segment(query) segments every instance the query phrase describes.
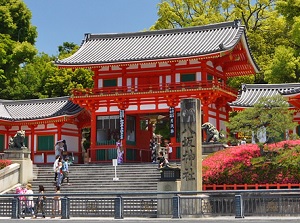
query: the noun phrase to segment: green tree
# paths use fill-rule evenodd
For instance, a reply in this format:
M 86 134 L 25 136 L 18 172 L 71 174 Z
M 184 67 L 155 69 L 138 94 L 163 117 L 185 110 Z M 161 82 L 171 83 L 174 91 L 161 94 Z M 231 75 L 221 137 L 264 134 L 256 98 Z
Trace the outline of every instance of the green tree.
M 93 85 L 93 72 L 89 70 L 85 69 L 77 69 L 73 72 L 72 69 L 61 69 L 55 68 L 54 72 L 51 73 L 46 79 L 44 88 L 45 94 L 49 97 L 55 97 L 66 96 L 71 95 L 72 91 L 72 90 L 76 89 L 91 88 Z
M 54 65 L 55 56 L 50 56 L 44 53 L 36 55 L 30 63 L 26 63 L 19 71 L 19 78 L 20 82 L 24 84 L 23 90 L 23 94 L 18 95 L 18 99 L 44 98 L 51 97 L 55 97 L 68 96 L 74 88 L 78 89 L 87 88 L 91 88 L 93 85 L 93 72 L 87 69 L 77 69 L 74 71 L 71 69 L 60 69 Z M 62 44 L 64 45 L 58 47 L 60 54 L 57 56 L 61 58 L 67 57 L 71 54 L 78 49 L 78 45 L 71 43 L 66 42 Z
M 31 25 L 31 13 L 22 0 L 2 0 L 0 4 L 0 79 L 0 98 L 7 99 L 15 99 L 23 92 L 23 86 L 18 77 L 18 73 L 20 69 L 20 65 L 31 61 L 34 56 L 36 55 L 37 51 L 34 45 L 37 34 L 36 27 Z
M 265 135 L 266 133 L 267 138 L 266 143 L 273 142 L 277 142 L 281 140 L 285 135 L 287 130 L 291 130 L 295 128 L 297 124 L 293 120 L 293 110 L 290 110 L 288 102 L 280 95 L 269 97 L 263 97 L 252 107 L 239 112 L 234 116 L 230 118 L 226 125 L 231 132 L 239 132 L 248 135 L 253 133 L 254 138 L 256 143 L 264 143 L 266 142 L 260 142 L 260 136 Z
M 218 22 L 231 21 L 235 19 L 240 19 L 246 28 L 250 46 L 253 54 L 258 63 L 259 67 L 262 69 L 262 73 L 256 74 L 250 78 L 230 78 L 228 84 L 233 87 L 239 88 L 241 83 L 265 83 L 264 78 L 265 74 L 264 72 L 272 61 L 273 55 L 277 46 L 284 44 L 287 42 L 285 30 L 286 25 L 285 20 L 278 12 L 275 8 L 276 0 L 255 0 L 251 1 L 247 0 L 225 0 L 227 1 L 211 0 L 202 1 L 200 0 L 165 0 L 158 4 L 158 19 L 150 29 L 158 30 L 159 29 L 170 29 L 175 28 L 209 24 Z
M 273 60 L 270 64 L 269 67 L 270 68 L 266 70 L 266 75 L 265 79 L 270 83 L 289 83 L 298 82 L 299 80 L 300 75 L 299 68 L 299 58 L 295 56 L 295 51 L 293 48 L 284 46 L 280 46 L 276 48 Z
M 71 95 L 73 89 L 93 88 L 93 73 L 91 70 L 82 68 L 74 70 L 70 69 L 59 69 L 55 66 L 52 72 L 47 75 L 44 86 L 43 90 L 44 94 L 48 97 L 55 97 L 66 96 Z M 73 54 L 78 50 L 79 46 L 73 43 L 65 42 L 60 46 L 58 46 L 59 53 L 58 57 L 61 59 L 68 57 Z
M 58 47 L 59 53 L 59 58 L 62 59 L 66 58 L 74 54 L 79 48 L 79 46 L 74 43 L 67 42 L 63 42 L 63 45 L 62 45 Z
M 284 32 L 284 36 L 286 40 L 282 46 L 277 46 L 275 51 L 274 58 L 271 62 L 266 68 L 266 80 L 270 83 L 295 82 L 300 82 L 300 37 L 299 33 L 300 27 L 300 4 L 299 0 L 278 0 L 276 6 L 279 12 L 284 16 L 283 18 L 286 24 L 283 28 Z
M 57 71 L 57 67 L 53 65 L 53 60 L 55 60 L 55 57 L 51 57 L 47 54 L 43 53 L 40 53 L 33 58 L 32 62 L 28 63 L 25 64 L 19 72 L 19 77 L 21 84 L 22 82 L 24 87 L 23 90 L 23 94 L 18 97 L 18 99 L 44 98 L 48 97 L 48 95 L 45 90 L 45 87 L 47 79 L 53 73 Z

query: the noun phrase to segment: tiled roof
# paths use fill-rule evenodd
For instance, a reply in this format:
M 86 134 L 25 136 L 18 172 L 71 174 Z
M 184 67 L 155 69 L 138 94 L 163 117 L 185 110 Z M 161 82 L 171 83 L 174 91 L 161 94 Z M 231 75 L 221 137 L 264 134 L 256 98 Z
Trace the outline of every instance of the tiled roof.
M 300 94 L 300 87 L 296 88 L 290 89 L 288 89 L 281 92 L 282 95 L 285 95 L 290 96 Z
M 300 83 L 289 83 L 285 84 L 247 84 L 243 85 L 241 91 L 239 92 L 237 100 L 230 103 L 228 104 L 232 107 L 251 107 L 262 97 L 272 96 L 280 94 L 284 94 L 284 92 L 294 91 L 295 89 L 299 89 L 300 87 Z
M 250 54 L 249 59 L 256 69 L 259 70 L 251 55 L 245 33 L 245 28 L 238 19 L 232 22 L 225 22 L 216 24 L 177 29 L 129 33 L 113 34 L 86 34 L 81 46 L 78 51 L 71 56 L 65 59 L 55 61 L 56 64 L 61 66 L 105 64 L 121 62 L 150 61 L 148 60 L 166 59 L 181 58 L 195 56 L 207 55 L 232 50 L 241 39 L 245 42 Z
M 27 120 L 31 120 L 55 117 L 65 115 L 72 115 L 76 114 L 83 109 L 78 105 L 69 100 L 69 97 L 59 97 L 57 98 L 40 99 L 20 100 L 0 100 L 0 119 L 5 120 L 16 121 Z

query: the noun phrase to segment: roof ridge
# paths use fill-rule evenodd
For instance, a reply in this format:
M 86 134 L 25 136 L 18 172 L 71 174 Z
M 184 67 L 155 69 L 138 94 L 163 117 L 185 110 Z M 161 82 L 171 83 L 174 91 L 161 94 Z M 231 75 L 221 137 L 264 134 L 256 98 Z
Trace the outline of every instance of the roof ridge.
M 237 27 L 242 26 L 240 20 L 233 20 L 235 21 L 230 21 L 212 24 L 210 24 L 199 26 L 194 26 L 181 28 L 169 29 L 156 30 L 140 31 L 136 32 L 116 33 L 111 33 L 97 34 L 87 33 L 83 36 L 85 37 L 83 41 L 87 41 L 93 39 L 117 38 L 128 37 L 137 37 L 151 35 L 159 35 L 163 34 L 164 35 L 178 33 L 200 31 L 216 29 L 224 28 L 229 27 Z
M 41 102 L 46 102 L 61 101 L 65 99 L 69 100 L 70 96 L 64 96 L 62 97 L 46 98 L 32 99 L 16 100 L 0 100 L 0 103 L 5 105 L 12 104 L 20 104 L 24 103 L 24 104 L 28 103 L 33 104 Z
M 300 83 L 278 83 L 276 84 L 245 84 L 241 87 L 244 89 L 245 88 L 278 88 L 282 87 L 286 88 L 291 87 L 300 87 Z

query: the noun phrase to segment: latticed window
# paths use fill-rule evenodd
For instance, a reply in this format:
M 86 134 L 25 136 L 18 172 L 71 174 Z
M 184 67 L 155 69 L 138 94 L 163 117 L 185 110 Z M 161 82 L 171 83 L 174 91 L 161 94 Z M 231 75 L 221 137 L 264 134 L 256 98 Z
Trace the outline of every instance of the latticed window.
M 181 79 L 180 77 L 181 80 L 179 81 L 184 82 L 196 81 L 196 75 L 194 74 L 181 74 Z
M 54 150 L 54 135 L 49 135 L 45 136 L 40 136 L 36 137 L 38 138 L 38 149 L 36 150 L 41 151 L 47 151 Z
M 3 152 L 5 148 L 3 147 L 5 147 L 4 142 L 4 135 L 0 135 L 0 152 Z
M 106 80 L 103 80 L 103 87 L 113 87 L 117 86 L 117 79 L 110 79 Z

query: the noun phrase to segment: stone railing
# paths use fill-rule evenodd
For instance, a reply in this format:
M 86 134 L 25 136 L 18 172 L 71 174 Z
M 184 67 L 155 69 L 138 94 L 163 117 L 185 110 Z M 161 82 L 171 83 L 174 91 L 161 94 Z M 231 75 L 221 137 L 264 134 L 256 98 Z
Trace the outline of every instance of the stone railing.
M 14 163 L 0 170 L 0 181 L 1 189 L 0 193 L 2 193 L 19 183 L 20 173 L 20 164 L 16 163 Z

